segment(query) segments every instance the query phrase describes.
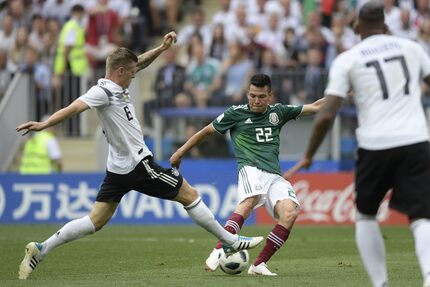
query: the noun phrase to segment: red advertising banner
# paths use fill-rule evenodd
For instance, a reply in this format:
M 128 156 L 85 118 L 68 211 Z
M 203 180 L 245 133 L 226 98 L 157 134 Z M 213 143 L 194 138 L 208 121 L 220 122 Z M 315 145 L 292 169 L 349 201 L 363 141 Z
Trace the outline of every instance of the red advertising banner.
M 293 186 L 297 197 L 301 205 L 301 212 L 295 224 L 352 224 L 355 220 L 354 187 L 354 173 L 319 173 L 317 174 L 297 174 L 290 180 Z M 389 203 L 390 193 L 388 193 L 381 205 L 377 217 L 379 222 L 383 224 L 408 224 L 407 217 L 388 207 Z M 256 220 L 256 224 L 271 224 L 275 222 L 267 213 L 264 207 L 257 209 Z

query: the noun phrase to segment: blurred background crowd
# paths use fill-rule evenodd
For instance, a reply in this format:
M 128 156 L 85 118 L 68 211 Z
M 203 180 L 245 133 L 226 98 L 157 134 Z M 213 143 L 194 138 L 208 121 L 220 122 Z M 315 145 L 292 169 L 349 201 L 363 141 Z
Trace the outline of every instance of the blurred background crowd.
M 252 74 L 261 72 L 272 76 L 275 101 L 287 104 L 299 104 L 310 103 L 323 96 L 328 69 L 336 56 L 356 44 L 359 40 L 352 30 L 358 9 L 367 0 L 67 0 L 2 0 L 0 4 L 0 100 L 14 75 L 18 73 L 29 73 L 34 82 L 36 115 L 38 119 L 71 102 L 80 95 L 83 85 L 87 88 L 104 75 L 104 59 L 117 46 L 127 46 L 138 54 L 156 45 L 166 32 L 174 30 L 178 35 L 178 43 L 174 48 L 165 52 L 155 65 L 156 69 L 153 77 L 143 78 L 150 94 L 141 97 L 143 127 L 153 128 L 153 112 L 160 108 L 192 108 L 201 109 L 245 103 L 248 81 Z M 417 41 L 430 54 L 430 0 L 384 0 L 386 21 L 391 34 Z M 62 134 L 68 136 L 80 136 L 80 126 L 78 121 L 70 124 Z M 182 131 L 185 138 L 203 124 L 190 119 Z

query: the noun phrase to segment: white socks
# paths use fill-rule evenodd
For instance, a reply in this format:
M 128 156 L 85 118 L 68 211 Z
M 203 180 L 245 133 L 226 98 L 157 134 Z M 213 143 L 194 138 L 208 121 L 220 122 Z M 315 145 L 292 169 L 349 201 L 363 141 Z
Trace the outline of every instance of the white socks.
M 85 216 L 85 217 L 71 221 L 66 224 L 58 231 L 49 238 L 46 241 L 42 243 L 43 247 L 40 254 L 40 260 L 53 249 L 63 244 L 80 238 L 86 235 L 91 234 L 95 232 L 95 227 L 91 220 L 90 220 L 89 216 Z
M 205 204 L 199 196 L 194 202 L 189 205 L 184 207 L 191 218 L 199 225 L 204 228 L 208 231 L 213 234 L 220 240 L 228 244 L 232 244 L 237 240 L 238 236 L 230 233 L 223 228 L 215 218 L 213 214 Z
M 364 265 L 374 287 L 388 286 L 387 269 L 385 259 L 385 246 L 381 232 L 375 216 L 370 216 L 361 214 L 357 211 L 355 230 L 356 228 L 356 243 Z
M 415 241 L 415 248 L 416 252 L 423 276 L 424 280 L 428 279 L 430 282 L 430 223 L 430 219 L 420 219 L 415 221 L 411 224 L 411 228 Z

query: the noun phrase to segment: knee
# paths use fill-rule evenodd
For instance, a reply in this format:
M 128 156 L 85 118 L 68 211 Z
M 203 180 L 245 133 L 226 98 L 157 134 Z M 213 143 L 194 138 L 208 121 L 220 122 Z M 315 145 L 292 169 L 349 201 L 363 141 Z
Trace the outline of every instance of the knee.
M 297 218 L 300 212 L 300 208 L 295 204 L 291 205 L 289 205 L 283 210 L 279 216 L 280 220 L 286 222 L 290 223 L 295 221 Z
M 185 206 L 187 206 L 195 201 L 199 196 L 199 194 L 195 188 L 191 187 L 185 180 L 177 195 L 174 199 L 176 201 L 180 203 Z

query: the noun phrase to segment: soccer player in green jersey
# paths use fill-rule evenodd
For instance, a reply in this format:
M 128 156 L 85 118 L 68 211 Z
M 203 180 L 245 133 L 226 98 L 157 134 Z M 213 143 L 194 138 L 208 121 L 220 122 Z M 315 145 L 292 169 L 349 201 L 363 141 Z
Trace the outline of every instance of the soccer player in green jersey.
M 265 246 L 254 263 L 248 270 L 248 274 L 269 275 L 277 275 L 268 270 L 266 263 L 287 239 L 299 213 L 300 205 L 295 195 L 294 189 L 288 181 L 282 177 L 279 160 L 280 130 L 290 120 L 315 114 L 325 100 L 321 99 L 311 104 L 300 106 L 285 105 L 281 104 L 270 105 L 272 98 L 271 81 L 270 77 L 264 74 L 256 74 L 251 79 L 248 92 L 248 104 L 233 106 L 229 108 L 212 122 L 194 135 L 170 157 L 170 162 L 173 166 L 178 167 L 184 154 L 214 132 L 224 134 L 229 130 L 238 164 L 238 194 L 239 204 L 226 223 L 224 228 L 234 234 L 239 232 L 246 218 L 248 218 L 254 208 L 264 205 L 269 213 L 276 219 L 277 223 L 268 236 Z M 223 251 L 221 243 L 218 243 L 206 261 L 206 271 L 215 271 L 219 264 L 219 257 Z

